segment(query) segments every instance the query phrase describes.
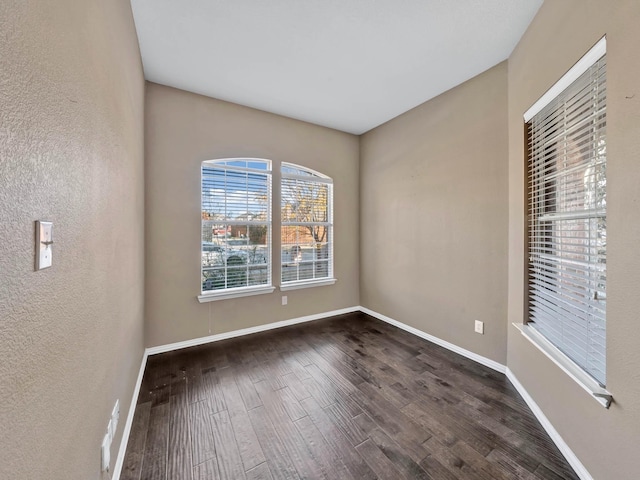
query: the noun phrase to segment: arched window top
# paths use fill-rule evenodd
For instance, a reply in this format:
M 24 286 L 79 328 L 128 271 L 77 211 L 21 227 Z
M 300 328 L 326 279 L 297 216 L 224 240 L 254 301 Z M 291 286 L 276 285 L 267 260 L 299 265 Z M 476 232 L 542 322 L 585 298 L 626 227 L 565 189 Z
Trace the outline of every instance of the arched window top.
M 247 170 L 271 171 L 271 162 L 270 160 L 254 158 L 232 158 L 230 159 L 219 159 L 207 160 L 203 162 L 203 167 L 219 167 L 236 169 Z
M 281 172 L 283 176 L 290 177 L 301 177 L 309 180 L 320 181 L 324 183 L 332 183 L 332 179 L 329 177 L 321 173 L 305 167 L 299 165 L 283 162 L 281 166 Z
M 334 283 L 333 272 L 333 183 L 330 177 L 302 166 L 282 162 L 280 188 L 281 208 L 281 290 L 318 285 L 329 285 Z

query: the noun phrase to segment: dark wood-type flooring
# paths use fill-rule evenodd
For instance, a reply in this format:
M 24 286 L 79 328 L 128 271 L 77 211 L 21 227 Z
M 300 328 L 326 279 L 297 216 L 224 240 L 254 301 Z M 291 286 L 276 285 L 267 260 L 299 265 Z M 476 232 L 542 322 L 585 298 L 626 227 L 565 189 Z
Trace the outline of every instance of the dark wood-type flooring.
M 121 479 L 199 480 L 204 479 L 485 479 L 574 479 L 578 478 L 505 376 L 449 351 L 361 313 L 356 313 L 149 357 L 135 413 Z

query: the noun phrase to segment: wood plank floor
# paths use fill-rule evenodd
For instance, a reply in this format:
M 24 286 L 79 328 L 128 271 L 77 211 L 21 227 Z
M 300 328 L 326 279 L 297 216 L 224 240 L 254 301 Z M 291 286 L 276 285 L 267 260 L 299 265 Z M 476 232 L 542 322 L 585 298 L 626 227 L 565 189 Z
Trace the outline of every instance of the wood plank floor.
M 288 479 L 574 479 L 578 478 L 505 376 L 359 312 L 319 321 L 149 357 L 135 413 L 121 480 Z

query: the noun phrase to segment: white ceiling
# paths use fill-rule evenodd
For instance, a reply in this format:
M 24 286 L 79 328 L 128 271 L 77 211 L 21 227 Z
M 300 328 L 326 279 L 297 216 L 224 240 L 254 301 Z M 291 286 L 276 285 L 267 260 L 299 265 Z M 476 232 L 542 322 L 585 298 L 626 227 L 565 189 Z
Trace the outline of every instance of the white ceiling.
M 543 0 L 131 0 L 146 78 L 151 81 L 356 134 L 365 132 L 490 68 L 508 57 L 540 6 Z

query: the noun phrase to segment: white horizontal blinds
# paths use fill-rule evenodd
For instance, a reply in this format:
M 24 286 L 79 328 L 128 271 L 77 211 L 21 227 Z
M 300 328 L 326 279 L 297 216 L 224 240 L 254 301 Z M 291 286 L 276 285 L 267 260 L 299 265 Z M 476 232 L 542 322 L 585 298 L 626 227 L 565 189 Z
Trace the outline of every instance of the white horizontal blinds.
M 281 280 L 283 285 L 333 278 L 333 238 L 332 205 L 333 186 L 330 178 L 300 166 L 283 163 L 281 185 Z
M 246 159 L 232 159 L 202 162 L 202 292 L 271 285 L 271 164 L 268 160 Z
M 547 105 L 532 117 L 528 124 L 529 152 L 528 164 L 529 250 L 529 323 L 579 366 L 604 386 L 606 379 L 606 113 L 606 58 L 604 54 L 589 68 Z

